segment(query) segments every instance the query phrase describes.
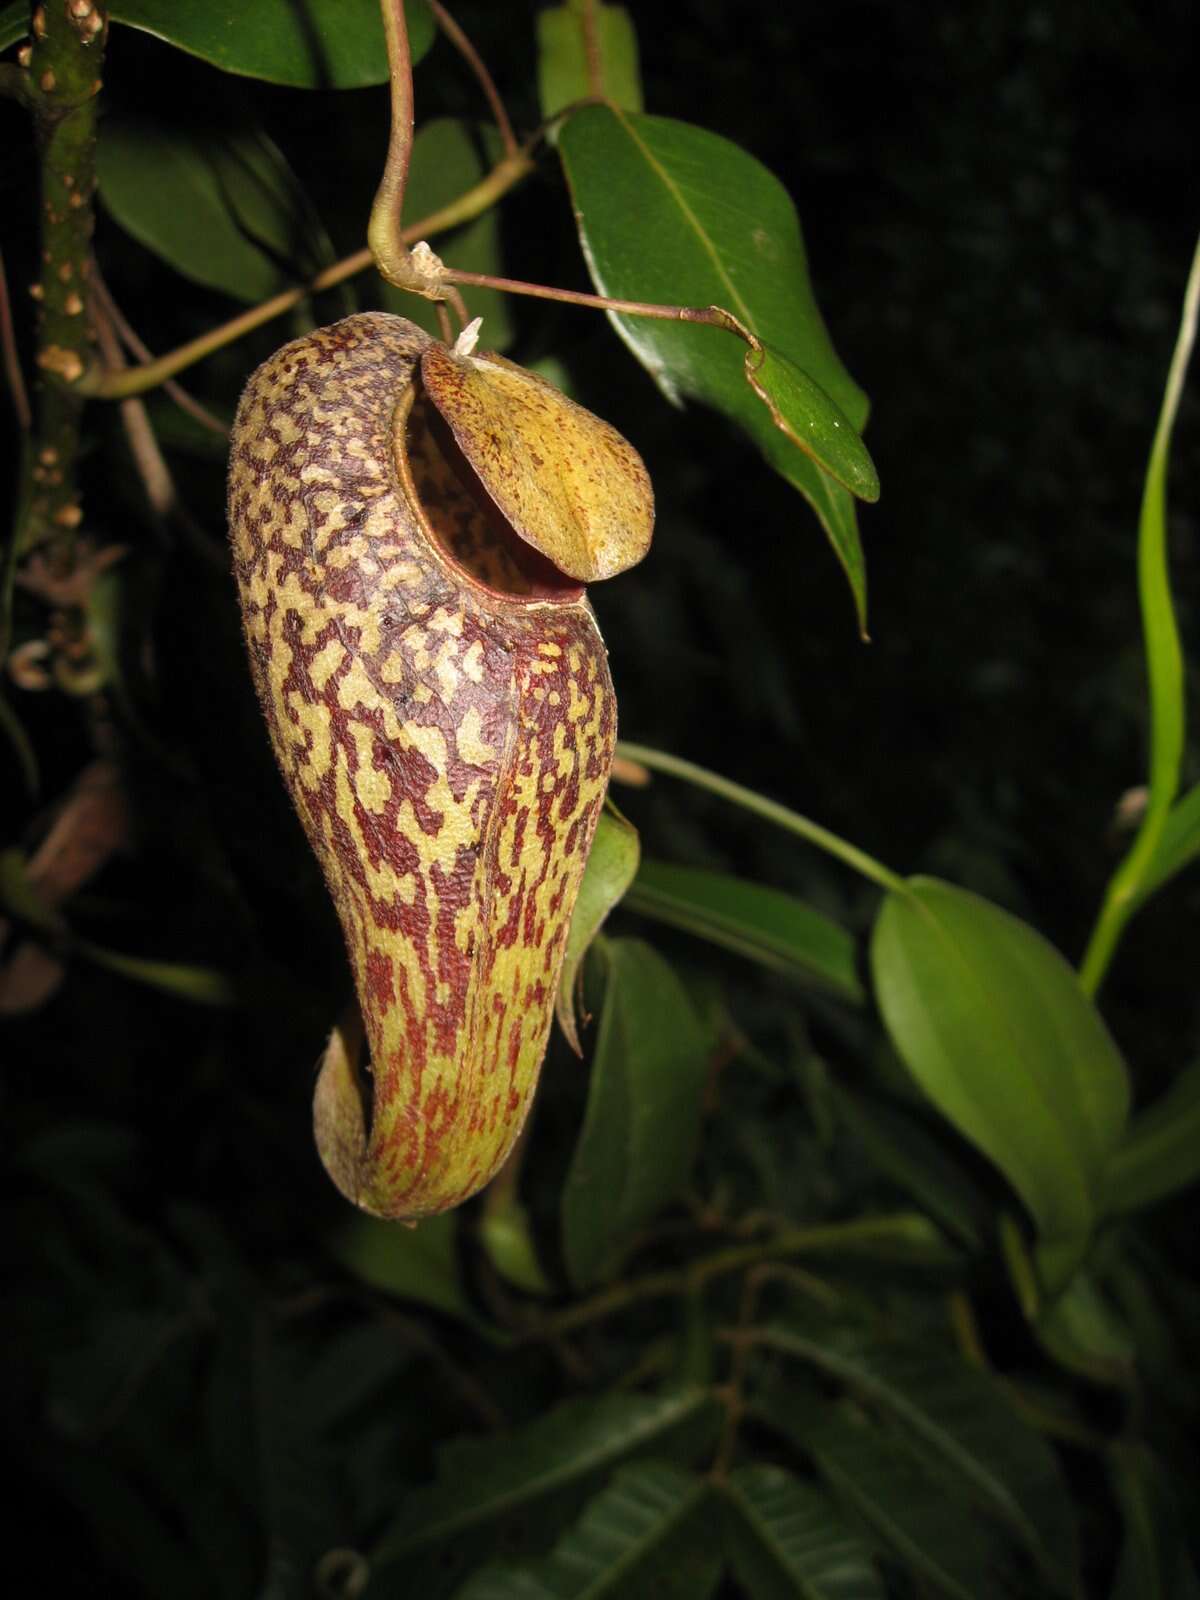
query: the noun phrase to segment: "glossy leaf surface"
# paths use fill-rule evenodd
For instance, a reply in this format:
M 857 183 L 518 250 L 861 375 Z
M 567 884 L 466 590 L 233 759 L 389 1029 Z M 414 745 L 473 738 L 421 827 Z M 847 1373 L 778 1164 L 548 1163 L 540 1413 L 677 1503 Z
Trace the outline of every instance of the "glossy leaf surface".
M 250 0 L 242 5 L 235 0 L 117 0 L 108 8 L 111 20 L 141 29 L 228 72 L 301 88 L 350 88 L 385 82 L 388 73 L 380 11 L 376 0 Z M 410 50 L 414 63 L 424 55 L 432 41 L 433 23 L 423 0 L 406 0 Z
M 884 1589 L 867 1547 L 845 1522 L 838 1508 L 823 1492 L 780 1467 L 759 1464 L 736 1468 L 723 1487 L 729 1551 L 736 1578 L 752 1600 L 882 1600 Z
M 216 134 L 132 118 L 107 119 L 97 150 L 100 191 L 105 207 L 127 232 L 189 279 L 248 302 L 263 300 L 332 258 L 332 250 L 279 151 L 263 134 Z
M 864 996 L 855 968 L 855 940 L 836 923 L 797 898 L 776 889 L 719 872 L 655 861 L 644 861 L 625 901 L 629 908 L 745 956 L 775 970 L 793 973 L 857 1003 Z
M 1124 1129 L 1129 1100 L 1128 1072 L 1108 1030 L 1065 960 L 1032 928 L 979 897 L 937 880 L 919 877 L 885 898 L 872 938 L 871 962 L 882 1013 L 892 1039 L 914 1078 L 943 1115 L 999 1167 L 1030 1208 L 1046 1241 L 1056 1245 L 1085 1237 L 1095 1217 L 1100 1176 Z
M 611 910 L 623 899 L 638 868 L 640 845 L 636 829 L 609 804 L 601 814 L 574 910 L 566 946 L 556 1005 L 557 1020 L 573 1049 L 581 1055 L 576 1007 L 582 977 L 581 966 L 585 955 Z
M 572 1282 L 585 1286 L 614 1268 L 635 1231 L 681 1188 L 689 1172 L 699 1130 L 700 1101 L 708 1068 L 707 1036 L 680 981 L 660 955 L 639 940 L 606 941 L 602 948 L 605 989 L 594 1053 L 585 1118 L 564 1189 L 562 1203 L 563 1251 Z
M 571 116 L 558 139 L 589 267 L 598 290 L 610 296 L 674 305 L 723 306 L 776 357 L 801 370 L 857 432 L 866 423 L 867 401 L 834 352 L 812 294 L 800 227 L 788 193 L 764 167 L 731 143 L 700 128 L 668 119 L 590 106 Z M 861 621 L 865 615 L 865 577 L 852 497 L 778 428 L 767 406 L 746 380 L 747 347 L 733 335 L 712 328 L 630 316 L 613 316 L 619 333 L 670 399 L 694 398 L 712 406 L 746 429 L 775 469 L 804 494 L 818 514 L 848 575 Z M 860 470 L 869 480 L 871 470 L 864 450 Z

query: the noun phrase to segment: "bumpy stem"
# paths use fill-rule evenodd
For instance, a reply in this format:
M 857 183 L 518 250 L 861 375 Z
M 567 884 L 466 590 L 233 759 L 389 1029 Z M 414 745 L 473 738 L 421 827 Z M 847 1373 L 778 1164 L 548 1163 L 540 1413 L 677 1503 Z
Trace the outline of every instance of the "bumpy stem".
M 107 22 L 104 8 L 93 0 L 51 0 L 35 9 L 26 69 L 39 146 L 41 173 L 41 271 L 32 292 L 40 305 L 36 360 L 40 375 L 36 398 L 31 497 L 18 537 L 21 550 L 48 543 L 63 566 L 69 565 L 74 532 L 82 519 L 75 470 L 84 397 L 71 386 L 90 365 L 91 351 L 85 294 L 91 254 L 97 95 L 100 87 Z

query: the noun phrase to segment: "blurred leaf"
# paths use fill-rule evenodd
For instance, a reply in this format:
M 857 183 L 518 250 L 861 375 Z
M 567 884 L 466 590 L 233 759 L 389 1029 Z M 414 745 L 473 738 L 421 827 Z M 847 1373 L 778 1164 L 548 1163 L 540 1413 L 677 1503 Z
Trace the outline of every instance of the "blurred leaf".
M 891 1422 L 915 1457 L 1012 1532 L 1046 1573 L 1065 1585 L 1075 1565 L 1075 1528 L 1070 1498 L 1053 1452 L 1017 1415 L 994 1381 L 938 1344 L 879 1339 L 854 1328 L 822 1327 L 819 1332 L 789 1325 L 772 1325 L 762 1335 L 768 1347 L 795 1356 L 847 1386 L 858 1400 Z
M 634 1234 L 686 1183 L 698 1140 L 701 1100 L 708 1069 L 707 1036 L 680 981 L 651 946 L 636 940 L 605 941 L 602 946 L 605 986 L 584 1122 L 565 1184 L 562 1201 L 563 1251 L 570 1279 L 581 1288 L 613 1270 Z
M 239 0 L 114 0 L 108 10 L 112 20 L 144 30 L 228 72 L 300 88 L 351 88 L 385 82 L 389 74 L 378 0 Z M 405 0 L 411 56 L 414 64 L 427 52 L 433 37 L 433 21 L 423 0 Z
M 580 1520 L 564 1534 L 547 1560 L 523 1569 L 488 1568 L 461 1589 L 455 1600 L 524 1600 L 539 1595 L 572 1600 L 706 1600 L 720 1577 L 721 1553 L 711 1513 L 711 1490 L 704 1479 L 664 1463 L 646 1462 L 619 1469 L 610 1484 L 588 1504 Z
M 636 33 L 629 12 L 622 6 L 599 3 L 589 7 L 585 0 L 568 0 L 567 4 L 541 9 L 537 15 L 538 81 L 541 115 L 546 121 L 571 104 L 587 98 L 600 97 L 623 109 L 640 112 L 643 104 Z M 598 83 L 594 83 L 589 71 L 587 25 L 589 9 L 594 23 Z
M 84 939 L 75 939 L 75 948 L 95 964 L 147 986 L 199 1004 L 217 1006 L 232 1005 L 236 996 L 234 985 L 227 975 L 205 966 L 161 961 L 126 955 Z
M 1125 1065 L 1106 1027 L 1064 959 L 1029 926 L 977 896 L 930 878 L 913 878 L 904 889 L 886 895 L 872 938 L 871 959 L 881 1010 L 893 1042 L 915 1079 L 943 1115 L 999 1167 L 1028 1205 L 1048 1246 L 1073 1251 L 1092 1227 L 1104 1168 L 1124 1130 L 1130 1089 Z
M 1200 784 L 1175 803 L 1168 815 L 1154 855 L 1147 869 L 1138 896 L 1139 905 L 1200 855 Z
M 20 850 L 11 848 L 0 851 L 0 909 L 26 923 L 32 928 L 50 937 L 61 937 L 66 931 L 60 916 L 46 904 L 30 880 L 26 860 Z
M 993 1528 L 947 1491 L 944 1481 L 923 1468 L 884 1431 L 860 1420 L 854 1421 L 830 1407 L 774 1408 L 763 1419 L 785 1429 L 808 1458 L 846 1512 L 867 1527 L 884 1552 L 916 1578 L 920 1593 L 930 1592 L 954 1600 L 1010 1600 L 1016 1593 L 1029 1600 L 1040 1591 L 1017 1585 L 1014 1558 L 1008 1554 Z
M 1200 1177 L 1200 1061 L 1181 1072 L 1164 1094 L 1134 1118 L 1110 1160 L 1103 1189 L 1104 1209 L 1111 1214 L 1130 1211 L 1149 1205 L 1191 1185 Z
M 802 901 L 782 891 L 719 872 L 649 860 L 642 863 L 625 902 L 629 908 L 753 959 L 772 969 L 796 974 L 861 1004 L 864 994 L 855 969 L 856 943 L 844 929 Z
M 1129 1330 L 1102 1292 L 1093 1274 L 1083 1269 L 1075 1273 L 1063 1291 L 1042 1305 L 1032 1326 L 1040 1344 L 1062 1367 L 1094 1383 L 1126 1388 L 1132 1381 L 1137 1353 Z
M 332 258 L 332 249 L 280 152 L 259 132 L 222 133 L 126 117 L 106 118 L 96 151 L 100 193 L 107 209 L 128 233 L 190 279 L 254 304 L 295 283 Z
M 428 1218 L 414 1227 L 363 1216 L 356 1216 L 333 1234 L 329 1242 L 334 1255 L 348 1271 L 375 1289 L 443 1311 L 472 1323 L 476 1318 L 461 1284 L 456 1245 L 456 1214 L 450 1212 Z
M 730 1554 L 735 1576 L 752 1600 L 882 1600 L 884 1591 L 868 1549 L 844 1522 L 838 1509 L 821 1491 L 779 1467 L 752 1464 L 734 1471 L 723 1487 Z
M 746 152 L 715 134 L 674 120 L 590 106 L 572 115 L 560 133 L 559 144 L 589 268 L 598 291 L 609 296 L 658 303 L 724 307 L 766 346 L 777 374 L 786 360 L 822 392 L 821 415 L 830 422 L 829 400 L 858 433 L 866 421 L 867 401 L 837 358 L 813 298 L 799 225 L 790 198 L 776 179 Z M 865 627 L 865 577 L 852 497 L 797 447 L 747 381 L 745 346 L 735 337 L 713 328 L 614 314 L 615 327 L 670 400 L 693 398 L 709 404 L 746 429 L 772 465 L 811 502 L 847 572 L 861 623 Z M 635 235 L 628 226 L 631 213 L 639 219 Z
M 423 124 L 415 134 L 404 204 L 405 221 L 410 223 L 433 214 L 482 179 L 502 154 L 502 144 L 496 128 L 453 118 L 439 118 Z M 448 264 L 460 270 L 496 276 L 503 272 L 499 213 L 493 206 L 475 220 L 440 237 L 437 252 Z M 471 315 L 482 317 L 481 347 L 490 350 L 505 350 L 512 341 L 514 329 L 508 296 L 494 290 L 466 287 L 463 291 Z M 384 308 L 412 320 L 436 338 L 442 337 L 433 303 L 380 280 L 380 302 Z
M 479 1226 L 479 1236 L 493 1267 L 502 1279 L 529 1294 L 546 1296 L 554 1292 L 539 1262 L 526 1208 L 514 1199 L 509 1199 L 501 1209 L 491 1209 L 486 1204 Z
M 372 1556 L 372 1567 L 377 1571 L 424 1548 L 458 1541 L 471 1529 L 517 1514 L 533 1516 L 539 1503 L 569 1487 L 581 1491 L 603 1480 L 617 1463 L 636 1455 L 674 1456 L 680 1450 L 687 1458 L 711 1440 L 719 1411 L 705 1391 L 695 1390 L 663 1396 L 613 1395 L 569 1401 L 508 1435 L 449 1443 L 439 1452 L 437 1481 L 407 1495 L 399 1515 Z
M 581 987 L 583 958 L 610 912 L 624 897 L 638 867 L 640 845 L 637 830 L 609 803 L 601 813 L 571 920 L 556 1001 L 556 1014 L 560 1027 L 574 1050 L 581 1055 L 576 1014 L 576 1001 Z
M 1200 1600 L 1200 1576 L 1189 1552 L 1183 1521 L 1167 1472 L 1144 1445 L 1132 1442 L 1113 1447 L 1109 1454 L 1110 1479 L 1123 1515 L 1125 1538 L 1110 1600 Z
M 935 1220 L 973 1250 L 979 1247 L 986 1207 L 983 1198 L 962 1169 L 952 1161 L 935 1138 L 912 1115 L 877 1100 L 871 1100 L 834 1086 L 833 1093 L 838 1113 L 861 1144 L 874 1167 L 920 1202 Z

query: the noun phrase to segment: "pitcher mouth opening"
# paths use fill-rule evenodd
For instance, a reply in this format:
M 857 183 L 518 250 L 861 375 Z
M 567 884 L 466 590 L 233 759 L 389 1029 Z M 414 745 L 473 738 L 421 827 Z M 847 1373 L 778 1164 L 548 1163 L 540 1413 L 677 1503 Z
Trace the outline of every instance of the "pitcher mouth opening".
M 493 595 L 526 603 L 575 603 L 585 595 L 584 584 L 562 572 L 548 558 L 525 542 L 495 505 L 421 385 L 418 370 L 397 407 L 392 423 L 396 466 L 427 535 L 440 557 L 468 582 Z

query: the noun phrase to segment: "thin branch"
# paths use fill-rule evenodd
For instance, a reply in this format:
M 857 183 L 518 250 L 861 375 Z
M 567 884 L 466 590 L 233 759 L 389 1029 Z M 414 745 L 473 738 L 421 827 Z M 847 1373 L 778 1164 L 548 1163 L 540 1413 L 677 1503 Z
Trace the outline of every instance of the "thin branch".
M 754 350 L 761 349 L 760 341 L 731 313 L 719 306 L 690 307 L 620 299 L 460 270 L 442 266 L 439 280 L 451 284 L 458 283 L 586 307 L 613 313 L 712 326 L 735 334 Z
M 0 345 L 2 349 L 4 370 L 19 428 L 24 434 L 32 429 L 33 419 L 29 398 L 18 354 L 6 272 L 2 253 L 0 253 Z
M 380 0 L 388 58 L 391 101 L 391 122 L 388 149 L 383 173 L 372 207 L 368 227 L 368 245 L 380 272 L 389 281 L 406 288 L 409 274 L 409 251 L 402 227 L 402 210 L 412 149 L 414 117 L 411 58 L 403 0 Z
M 322 270 L 310 282 L 276 295 L 155 360 L 122 373 L 110 374 L 99 368 L 83 375 L 73 388 L 90 397 L 116 399 L 145 392 L 292 309 L 313 294 L 332 288 L 372 266 L 374 259 L 370 248 L 364 248 Z M 504 158 L 485 178 L 444 207 L 402 231 L 406 242 L 430 237 L 478 217 L 533 170 L 532 161 L 523 150 L 513 158 Z
M 176 502 L 174 483 L 149 420 L 143 399 L 131 397 L 120 402 L 119 411 L 128 446 L 152 512 L 161 523 L 169 516 Z M 93 324 L 100 350 L 110 370 L 122 370 L 127 364 L 108 308 L 100 303 L 100 295 L 94 292 L 92 302 Z
M 139 362 L 150 363 L 156 358 L 126 318 L 112 295 L 94 260 L 90 288 L 119 337 L 123 345 Z M 161 386 L 178 408 L 208 430 L 226 438 L 229 434 L 229 427 L 175 380 L 169 379 Z M 123 361 L 109 361 L 106 356 L 107 363 L 112 370 L 125 370 L 127 363 Z
M 511 122 L 492 76 L 472 42 L 458 23 L 439 0 L 426 0 L 436 22 L 470 67 L 476 78 L 487 101 L 503 144 L 505 154 L 511 157 L 517 153 L 518 145 Z

